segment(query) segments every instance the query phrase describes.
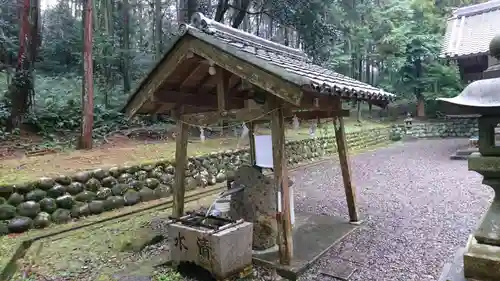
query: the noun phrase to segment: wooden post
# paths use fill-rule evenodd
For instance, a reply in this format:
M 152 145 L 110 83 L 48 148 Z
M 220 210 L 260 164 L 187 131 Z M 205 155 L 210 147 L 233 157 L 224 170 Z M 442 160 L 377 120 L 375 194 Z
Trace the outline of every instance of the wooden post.
M 226 109 L 229 85 L 229 76 L 227 72 L 223 69 L 219 67 L 217 69 L 216 67 L 217 83 L 217 98 L 218 110 L 219 114 L 222 114 Z M 226 122 L 223 120 L 220 121 L 221 131 L 221 136 L 223 136 L 224 129 Z
M 350 221 L 352 223 L 358 223 L 359 221 L 358 212 L 356 204 L 356 193 L 355 189 L 352 184 L 350 168 L 348 158 L 348 154 L 347 150 L 344 123 L 342 117 L 334 117 L 333 122 L 338 152 L 341 169 L 342 176 L 345 190 Z
M 184 212 L 185 181 L 185 172 L 187 161 L 188 130 L 188 125 L 183 122 L 180 114 L 176 114 L 177 120 L 176 152 L 176 156 L 175 161 L 176 161 L 175 178 L 173 194 L 173 204 L 172 217 L 178 218 L 182 216 Z
M 249 130 L 248 137 L 249 137 L 250 155 L 250 161 L 251 165 L 255 165 L 256 164 L 256 160 L 255 155 L 256 155 L 255 148 L 255 137 L 254 139 L 255 123 L 253 122 L 249 122 L 246 124 Z
M 92 33 L 93 29 L 92 20 L 92 0 L 85 0 L 84 15 L 84 26 L 83 64 L 84 72 L 82 90 L 82 108 L 83 106 L 82 114 L 81 135 L 79 141 L 79 149 L 91 149 L 93 140 L 92 138 L 93 124 L 93 72 L 92 49 Z
M 278 229 L 278 240 L 280 263 L 284 265 L 289 265 L 293 256 L 293 245 L 290 206 L 290 190 L 288 184 L 287 168 L 285 158 L 285 134 L 284 117 L 282 105 L 283 105 L 282 101 L 274 97 L 270 108 L 274 110 L 271 114 L 272 144 L 273 148 L 273 155 L 274 177 L 277 191 L 281 191 L 281 213 L 278 213 L 277 217 Z

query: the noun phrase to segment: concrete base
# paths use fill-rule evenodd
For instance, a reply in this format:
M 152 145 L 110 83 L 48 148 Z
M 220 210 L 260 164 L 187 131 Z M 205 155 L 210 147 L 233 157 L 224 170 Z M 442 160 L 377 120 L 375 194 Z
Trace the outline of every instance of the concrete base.
M 467 281 L 467 280 L 464 275 L 464 267 L 463 263 L 464 259 L 465 248 L 460 248 L 455 254 L 453 259 L 451 263 L 447 263 L 443 268 L 442 274 L 438 280 L 439 281 Z
M 277 251 L 269 253 L 257 254 L 253 255 L 253 261 L 258 264 L 262 264 L 276 269 L 279 275 L 290 280 L 295 280 L 329 249 L 358 226 L 349 223 L 349 222 L 337 217 L 319 215 L 304 213 L 296 213 L 296 220 L 293 231 L 294 255 L 291 265 L 287 266 L 279 264 L 279 257 Z
M 464 259 L 464 275 L 467 280 L 495 281 L 500 280 L 500 247 L 484 244 L 479 244 L 472 234 L 470 236 L 465 250 Z
M 455 154 L 451 155 L 450 158 L 452 160 L 467 160 L 468 158 L 472 153 L 479 152 L 479 149 L 477 148 L 467 148 L 465 149 L 460 149 L 455 152 Z

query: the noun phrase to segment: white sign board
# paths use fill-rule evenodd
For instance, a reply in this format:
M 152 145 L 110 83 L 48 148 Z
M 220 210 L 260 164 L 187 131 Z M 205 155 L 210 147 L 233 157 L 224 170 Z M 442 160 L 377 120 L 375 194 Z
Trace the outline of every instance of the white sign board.
M 271 135 L 260 135 L 258 136 L 254 136 L 255 144 L 255 156 L 256 166 L 263 168 L 274 169 L 273 162 L 273 158 L 272 139 Z M 290 208 L 291 224 L 293 225 L 295 220 L 294 211 L 294 205 L 293 188 L 289 186 L 290 194 Z M 281 206 L 281 192 L 278 192 L 278 210 L 280 213 L 282 209 Z
M 273 167 L 273 160 L 272 139 L 271 135 L 261 135 L 257 136 L 254 136 L 255 142 L 255 157 L 256 165 L 263 168 L 267 168 L 272 169 Z

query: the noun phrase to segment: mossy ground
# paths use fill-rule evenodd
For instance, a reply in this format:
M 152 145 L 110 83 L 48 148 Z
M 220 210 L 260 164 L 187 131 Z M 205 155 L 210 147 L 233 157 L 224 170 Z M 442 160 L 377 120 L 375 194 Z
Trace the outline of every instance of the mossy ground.
M 0 184 L 9 184 L 32 181 L 44 176 L 57 176 L 63 174 L 70 174 L 77 171 L 121 165 L 130 165 L 156 161 L 163 159 L 173 159 L 175 154 L 175 142 L 169 141 L 164 143 L 141 144 L 129 145 L 123 147 L 99 148 L 89 151 L 71 151 L 35 157 L 26 157 L 19 159 L 11 159 L 0 161 Z M 188 145 L 188 155 L 192 156 L 206 154 L 210 152 L 238 148 L 238 138 L 211 139 L 207 139 L 204 143 L 200 143 L 199 138 L 193 138 Z M 348 119 L 346 122 L 346 132 L 366 130 L 379 127 L 388 126 L 386 124 L 368 121 L 364 121 L 360 126 L 354 121 Z M 309 137 L 307 124 L 304 124 L 300 130 L 287 130 L 287 139 L 304 139 Z M 262 134 L 267 134 L 271 132 L 267 129 L 259 128 L 257 133 Z M 332 133 L 333 131 L 331 121 L 327 125 L 327 132 Z M 318 130 L 316 135 L 320 136 L 323 133 Z M 239 145 L 246 145 L 246 142 Z

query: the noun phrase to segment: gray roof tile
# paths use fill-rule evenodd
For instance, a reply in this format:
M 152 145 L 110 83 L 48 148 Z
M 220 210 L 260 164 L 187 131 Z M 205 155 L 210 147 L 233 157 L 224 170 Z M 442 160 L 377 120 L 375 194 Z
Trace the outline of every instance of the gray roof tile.
M 441 55 L 445 57 L 458 57 L 471 55 L 484 54 L 488 53 L 489 44 L 495 35 L 499 33 L 500 23 L 500 0 L 494 0 L 483 3 L 460 8 L 455 10 L 452 17 L 448 19 L 446 31 Z
M 184 25 L 182 28 L 192 35 L 202 40 L 211 41 L 207 43 L 213 43 L 217 41 L 232 47 L 225 50 L 237 52 L 243 52 L 253 55 L 251 63 L 257 63 L 261 66 L 269 65 L 276 66 L 272 69 L 282 69 L 282 73 L 273 73 L 279 76 L 286 79 L 292 76 L 299 77 L 301 79 L 288 79 L 293 83 L 298 84 L 297 80 L 304 84 L 298 86 L 310 86 L 318 92 L 332 94 L 340 94 L 348 98 L 374 99 L 377 100 L 391 100 L 396 96 L 381 89 L 380 89 L 314 64 L 306 54 L 300 50 L 285 46 L 227 26 L 207 18 L 200 14 L 196 14 L 193 18 L 191 25 Z

